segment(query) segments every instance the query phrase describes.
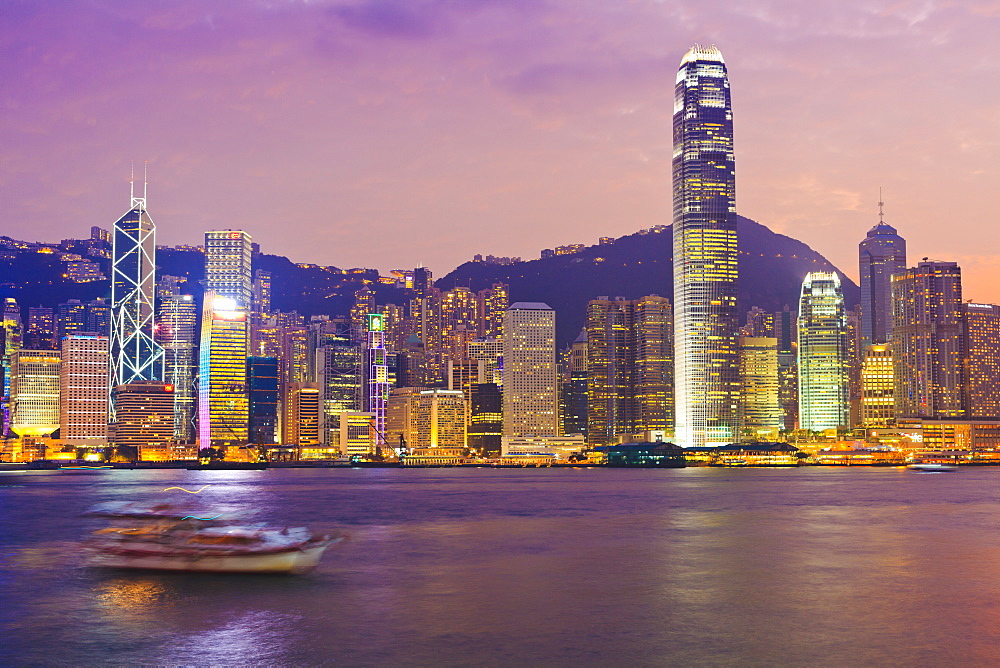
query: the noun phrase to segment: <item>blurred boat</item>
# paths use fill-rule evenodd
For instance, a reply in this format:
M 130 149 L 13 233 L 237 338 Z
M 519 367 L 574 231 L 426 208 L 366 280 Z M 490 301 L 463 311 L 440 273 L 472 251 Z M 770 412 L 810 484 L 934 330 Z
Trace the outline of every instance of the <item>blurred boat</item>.
M 957 470 L 957 465 L 934 462 L 915 462 L 907 465 L 906 469 L 924 472 L 949 472 Z
M 105 504 L 87 514 L 123 519 L 122 525 L 97 530 L 83 545 L 87 565 L 96 567 L 215 573 L 278 573 L 301 574 L 314 570 L 328 546 L 344 541 L 344 536 L 315 535 L 305 527 L 285 528 L 233 524 L 215 517 L 201 518 L 189 515 L 181 516 L 175 507 L 167 504 L 145 507 L 135 504 Z

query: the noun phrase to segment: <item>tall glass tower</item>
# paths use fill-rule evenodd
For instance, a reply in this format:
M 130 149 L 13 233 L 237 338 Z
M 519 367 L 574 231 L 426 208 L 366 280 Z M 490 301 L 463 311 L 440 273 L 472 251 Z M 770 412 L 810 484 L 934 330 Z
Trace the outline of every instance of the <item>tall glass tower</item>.
M 146 210 L 145 187 L 143 197 L 136 197 L 133 189 L 130 209 L 113 226 L 111 320 L 109 352 L 109 390 L 111 394 L 109 421 L 114 421 L 114 391 L 117 386 L 138 381 L 160 381 L 163 374 L 163 348 L 153 339 L 155 286 L 155 227 Z
M 840 279 L 838 273 L 812 272 L 806 275 L 802 285 L 799 307 L 798 326 L 798 377 L 800 428 L 812 431 L 821 431 L 847 426 L 849 418 L 848 389 L 848 366 L 846 314 Z
M 892 326 L 891 280 L 892 274 L 906 270 L 906 247 L 905 240 L 897 234 L 896 229 L 883 222 L 882 202 L 880 202 L 879 223 L 867 232 L 866 238 L 859 244 L 859 258 L 861 301 L 861 335 L 863 347 L 873 344 L 883 344 L 889 342 Z
M 716 47 L 695 45 L 683 56 L 676 79 L 673 124 L 673 262 L 674 280 L 676 443 L 685 447 L 731 443 L 736 437 L 738 390 L 737 340 L 737 228 L 735 206 L 735 170 L 730 90 L 724 58 Z

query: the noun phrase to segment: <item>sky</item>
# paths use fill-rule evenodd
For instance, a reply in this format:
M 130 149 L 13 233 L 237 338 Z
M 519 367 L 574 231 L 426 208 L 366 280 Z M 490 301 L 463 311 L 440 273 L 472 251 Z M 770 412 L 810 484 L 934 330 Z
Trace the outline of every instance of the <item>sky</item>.
M 1000 1 L 839 0 L 835 2 L 671 0 L 164 0 L 0 0 L 0 235 L 45 242 L 88 235 L 91 224 L 107 228 L 129 208 L 130 163 L 148 168 L 148 205 L 161 244 L 199 244 L 209 229 L 246 229 L 266 252 L 321 265 L 391 269 L 425 265 L 440 277 L 476 253 L 537 258 L 541 248 L 615 237 L 671 221 L 670 163 L 673 84 L 680 58 L 693 43 L 716 44 L 725 55 L 732 88 L 739 213 L 810 245 L 857 279 L 857 245 L 876 222 L 881 187 L 885 219 L 907 239 L 910 265 L 924 257 L 961 263 L 966 299 L 1000 302 L 1000 261 L 995 206 L 1000 166 Z

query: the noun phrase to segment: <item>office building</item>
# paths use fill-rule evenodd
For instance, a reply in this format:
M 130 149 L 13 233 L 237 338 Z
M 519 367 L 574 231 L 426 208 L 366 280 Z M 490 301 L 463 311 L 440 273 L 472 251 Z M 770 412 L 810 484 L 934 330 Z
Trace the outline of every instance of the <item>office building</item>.
M 886 428 L 895 424 L 894 413 L 894 373 L 892 347 L 888 344 L 872 344 L 867 346 L 861 368 L 861 424 L 865 429 Z
M 248 411 L 249 418 L 248 433 L 248 442 L 254 446 L 277 444 L 278 411 L 279 395 L 278 362 L 276 357 L 260 356 L 247 357 Z
M 173 386 L 175 430 L 174 438 L 177 443 L 193 443 L 195 439 L 195 416 L 197 412 L 197 397 L 194 383 L 198 372 L 198 351 L 197 332 L 198 310 L 192 295 L 169 294 L 159 301 L 159 313 L 155 338 L 164 351 L 164 381 Z
M 724 59 L 717 47 L 696 45 L 683 56 L 676 79 L 673 121 L 673 267 L 674 277 L 676 442 L 685 447 L 730 443 L 734 437 L 738 397 L 737 338 L 738 321 L 737 310 L 737 224 L 735 202 L 735 169 L 730 88 Z
M 558 416 L 557 377 L 555 339 L 555 311 L 546 304 L 537 302 L 516 302 L 506 311 L 503 326 L 503 420 L 505 436 L 558 436 L 559 420 Z
M 292 419 L 289 423 L 289 439 L 282 444 L 302 448 L 320 446 L 320 390 L 317 384 L 296 382 L 290 385 L 287 394 L 289 403 L 288 412 Z
M 579 434 L 586 436 L 587 432 L 588 406 L 587 379 L 587 331 L 585 327 L 567 350 L 563 351 L 560 370 L 561 382 L 560 400 L 561 432 L 566 435 Z
M 145 186 L 142 197 L 136 197 L 133 190 L 130 210 L 115 222 L 113 232 L 109 357 L 109 389 L 140 381 L 155 381 L 163 378 L 163 350 L 154 340 L 156 243 L 154 223 L 146 211 Z M 112 392 L 109 410 L 109 419 L 114 420 L 115 400 Z
M 758 337 L 744 336 L 739 338 L 740 420 L 740 441 L 774 441 L 784 425 L 779 396 L 778 340 L 773 337 Z
M 234 230 L 205 232 L 205 289 L 214 291 L 217 296 L 233 299 L 239 310 L 248 313 L 252 307 L 253 285 L 252 262 L 252 238 L 247 232 Z
M 210 289 L 205 292 L 202 314 L 198 396 L 199 420 L 199 444 L 201 448 L 245 445 L 248 440 L 248 422 L 247 365 L 247 315 L 232 298 L 218 296 Z
M 11 404 L 12 408 L 10 420 L 11 430 L 20 437 L 48 437 L 60 427 L 60 393 L 62 360 L 59 352 L 51 350 L 34 350 L 23 348 L 13 352 L 11 363 L 12 376 L 10 390 Z
M 60 408 L 60 438 L 66 441 L 87 442 L 94 445 L 107 440 L 108 424 L 108 386 L 109 342 L 107 337 L 95 334 L 76 333 L 63 337 L 61 344 L 62 364 L 60 382 L 61 403 Z
M 39 306 L 29 308 L 28 325 L 25 334 L 25 347 L 36 349 L 56 349 L 55 328 L 55 311 L 51 308 Z
M 1000 306 L 991 304 L 968 303 L 964 305 L 964 319 L 966 394 L 967 408 L 970 419 L 1000 420 Z
M 914 267 L 893 275 L 891 283 L 893 314 L 891 341 L 894 366 L 894 395 L 896 419 L 905 418 L 960 419 L 966 417 L 963 360 L 965 341 L 963 326 L 961 271 L 957 263 L 925 260 Z
M 158 381 L 137 381 L 116 387 L 113 392 L 117 408 L 112 431 L 114 435 L 113 439 L 116 447 L 129 446 L 137 449 L 138 459 L 144 461 L 160 461 L 176 459 L 172 447 L 174 428 L 173 412 L 174 406 L 173 385 Z
M 607 445 L 619 442 L 619 436 L 651 432 L 650 438 L 663 438 L 673 427 L 673 349 L 672 314 L 669 301 L 659 296 L 648 296 L 639 300 L 599 299 L 588 303 L 586 336 L 588 412 L 587 427 L 588 444 Z
M 869 230 L 865 238 L 859 245 L 859 256 L 861 303 L 861 345 L 863 350 L 867 345 L 888 343 L 892 326 L 892 303 L 891 278 L 893 274 L 906 269 L 906 244 L 904 239 L 898 235 L 896 229 L 884 222 L 880 203 L 879 223 Z
M 412 442 L 408 443 L 410 448 L 464 448 L 466 444 L 467 422 L 467 409 L 465 397 L 461 391 L 437 389 L 426 389 L 410 397 L 416 402 L 410 410 Z
M 838 273 L 810 272 L 804 279 L 800 298 L 798 324 L 798 379 L 800 428 L 816 432 L 846 427 L 849 421 L 848 384 L 848 358 L 846 312 Z
M 469 418 L 469 424 L 467 430 L 467 444 L 470 449 L 483 456 L 495 456 L 500 454 L 501 450 L 503 400 L 500 387 L 494 383 L 479 383 L 471 385 L 471 394 Z

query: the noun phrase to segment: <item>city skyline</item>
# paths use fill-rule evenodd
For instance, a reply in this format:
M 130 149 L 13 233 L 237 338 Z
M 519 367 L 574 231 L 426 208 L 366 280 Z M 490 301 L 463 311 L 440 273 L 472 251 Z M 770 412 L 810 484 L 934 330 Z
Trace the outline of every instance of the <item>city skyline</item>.
M 1000 138 L 992 118 L 1000 93 L 981 83 L 997 50 L 985 37 L 1000 13 L 994 6 L 946 7 L 931 3 L 839 4 L 835 9 L 805 8 L 780 2 L 698 9 L 639 3 L 625 9 L 586 4 L 530 3 L 473 7 L 438 3 L 324 3 L 269 6 L 219 2 L 211 5 L 176 3 L 168 9 L 141 3 L 108 6 L 19 4 L 7 7 L 4 31 L 11 92 L 2 131 L 9 158 L 0 170 L 10 237 L 51 239 L 116 218 L 131 160 L 150 162 L 150 198 L 165 244 L 193 243 L 206 229 L 248 229 L 262 245 L 300 261 L 341 266 L 456 266 L 476 253 L 532 257 L 542 248 L 619 236 L 669 221 L 669 142 L 663 135 L 671 109 L 669 90 L 677 59 L 692 42 L 718 44 L 740 83 L 734 102 L 742 177 L 739 213 L 807 243 L 855 278 L 854 245 L 877 220 L 878 186 L 884 186 L 886 221 L 908 240 L 914 257 L 932 255 L 961 263 L 968 297 L 993 302 L 1000 286 L 991 255 L 972 240 L 988 237 L 990 186 L 1000 167 L 992 147 Z M 944 99 L 964 99 L 960 114 L 942 115 Z M 964 232 L 936 239 L 941 223 Z M 217 218 L 220 198 L 231 221 Z

